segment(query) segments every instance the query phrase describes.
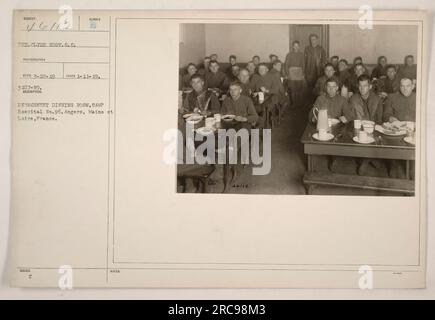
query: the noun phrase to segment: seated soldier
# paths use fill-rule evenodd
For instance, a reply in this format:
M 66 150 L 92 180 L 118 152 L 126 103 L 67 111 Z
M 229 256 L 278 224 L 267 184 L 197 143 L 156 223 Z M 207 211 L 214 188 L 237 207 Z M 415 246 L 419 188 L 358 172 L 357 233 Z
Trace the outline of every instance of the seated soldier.
M 191 63 L 189 63 L 186 69 L 187 72 L 182 78 L 180 89 L 186 89 L 191 88 L 190 81 L 191 76 L 197 73 L 197 68 L 195 64 Z
M 382 124 L 382 116 L 383 112 L 382 99 L 376 94 L 371 90 L 372 86 L 370 77 L 364 74 L 358 77 L 358 92 L 353 95 L 349 100 L 349 105 L 350 111 L 352 115 L 351 119 L 368 120 L 373 121 L 378 124 Z
M 276 95 L 280 94 L 284 94 L 284 89 L 280 78 L 275 75 L 269 73 L 269 70 L 266 63 L 259 63 L 258 73 L 252 77 L 251 82 L 253 88 L 256 93 L 262 91 L 263 93 L 276 94 Z
M 399 121 L 411 121 L 415 122 L 416 116 L 416 95 L 413 91 L 414 85 L 411 79 L 407 78 L 402 78 L 400 81 L 400 91 L 389 95 L 387 100 L 386 100 L 384 113 L 383 116 L 384 121 L 392 122 Z
M 255 125 L 259 118 L 252 101 L 248 96 L 242 95 L 242 85 L 238 82 L 232 82 L 229 89 L 230 96 L 223 101 L 221 112 L 223 115 L 227 114 L 236 115 L 236 121 L 245 122 L 251 125 Z
M 255 75 L 257 70 L 256 71 L 256 67 L 253 61 L 249 61 L 246 66 L 246 68 L 249 72 L 250 78 L 251 81 L 254 75 Z
M 350 75 L 348 67 L 348 63 L 346 59 L 341 59 L 338 64 L 338 71 L 337 75 L 336 75 L 339 81 L 341 94 L 346 98 L 348 98 L 348 93 L 350 86 Z
M 343 123 L 347 123 L 351 118 L 349 111 L 348 104 L 347 100 L 338 93 L 339 85 L 337 79 L 333 77 L 326 80 L 326 94 L 318 96 L 309 114 L 309 120 L 312 122 L 316 122 L 317 115 L 315 109 L 320 110 L 327 110 L 328 118 L 332 118 L 339 119 Z
M 386 68 L 386 77 L 382 78 L 379 83 L 378 90 L 378 94 L 383 98 L 387 98 L 388 95 L 399 91 L 400 84 L 399 79 L 396 72 L 396 67 L 393 65 L 388 65 Z
M 338 67 L 339 63 L 339 56 L 335 55 L 330 58 L 330 63 L 333 65 L 336 75 L 339 71 Z
M 385 56 L 381 56 L 379 57 L 378 58 L 378 63 L 376 67 L 372 70 L 371 77 L 372 80 L 385 78 L 387 74 L 387 59 Z
M 228 80 L 231 82 L 237 81 L 238 80 L 238 76 L 240 71 L 240 69 L 239 65 L 236 64 L 231 66 L 231 73 L 228 77 Z
M 260 63 L 260 57 L 258 55 L 254 55 L 256 56 L 253 56 L 252 61 L 254 64 L 256 69 L 256 73 L 258 71 L 258 67 Z
M 315 123 L 317 115 L 317 110 L 327 110 L 328 118 L 339 119 L 342 123 L 346 123 L 351 120 L 351 116 L 347 100 L 338 93 L 339 87 L 337 79 L 333 77 L 326 80 L 326 93 L 317 97 L 313 107 L 309 113 L 309 121 Z M 350 174 L 356 174 L 356 163 L 354 159 L 349 157 L 324 156 L 318 155 L 313 158 L 312 164 L 315 171 L 321 171 L 325 172 L 332 171 L 337 173 Z
M 220 112 L 220 104 L 218 98 L 210 91 L 206 90 L 205 86 L 205 82 L 203 76 L 199 74 L 194 74 L 191 78 L 191 86 L 193 89 L 193 91 L 189 93 L 183 101 L 182 108 L 179 112 L 180 114 L 193 113 L 191 112 L 199 113 L 205 116 L 210 116 Z
M 221 111 L 222 115 L 230 114 L 236 116 L 235 120 L 239 122 L 242 128 L 249 129 L 256 125 L 259 120 L 259 117 L 256 111 L 251 98 L 242 94 L 242 87 L 240 82 L 232 82 L 229 87 L 230 96 L 224 99 Z M 211 184 L 218 184 L 223 180 L 224 172 L 222 164 L 215 165 L 215 171 L 210 175 Z M 233 168 L 233 176 L 232 180 L 235 180 L 242 170 L 242 165 L 238 165 Z M 222 186 L 217 185 L 217 188 L 222 189 Z M 240 148 L 244 148 L 241 145 Z M 237 151 L 240 151 L 239 147 Z
M 334 78 L 335 71 L 333 65 L 330 63 L 326 63 L 324 67 L 324 75 L 317 79 L 315 86 L 313 90 L 314 95 L 317 96 L 321 95 L 326 94 L 325 89 L 325 85 L 327 80 L 332 78 L 333 76 Z M 338 83 L 338 80 L 336 80 L 336 83 Z
M 415 122 L 416 116 L 416 95 L 413 91 L 415 86 L 411 79 L 407 78 L 402 78 L 400 81 L 400 88 L 398 92 L 389 95 L 385 103 L 384 116 L 384 121 L 393 123 L 399 121 L 411 121 Z M 404 161 L 394 160 L 389 161 L 390 166 L 389 175 L 393 178 L 406 178 L 406 172 Z M 414 176 L 413 170 L 411 170 L 411 176 Z
M 206 57 L 203 59 L 203 63 L 202 66 L 198 71 L 198 73 L 205 77 L 206 73 L 210 72 L 209 71 L 210 61 L 211 61 L 210 57 Z
M 247 97 L 251 97 L 253 92 L 251 86 L 250 79 L 250 75 L 248 70 L 244 68 L 241 68 L 238 75 L 238 80 L 240 81 L 240 85 L 242 89 L 242 95 L 249 96 Z
M 416 75 L 417 71 L 416 64 L 414 64 L 414 59 L 413 55 L 409 55 L 405 57 L 404 65 L 399 68 L 398 75 L 399 80 L 403 79 L 401 78 L 406 78 L 411 79 L 415 86 L 416 80 Z
M 227 78 L 225 74 L 219 70 L 220 67 L 218 62 L 216 61 L 211 61 L 210 66 L 210 72 L 207 73 L 205 79 L 207 86 L 209 89 L 213 89 L 218 94 L 227 90 L 228 88 L 228 82 Z
M 350 111 L 353 119 L 366 120 L 374 121 L 376 125 L 382 123 L 383 106 L 382 99 L 372 91 L 372 85 L 369 75 L 363 74 L 358 79 L 358 93 L 355 93 L 349 100 Z M 363 159 L 358 159 L 359 166 L 358 167 L 358 175 L 368 176 L 385 177 L 388 175 L 385 161 L 377 159 L 365 158 Z
M 227 77 L 231 79 L 233 76 L 233 67 L 236 66 L 237 66 L 237 57 L 234 55 L 230 55 L 229 58 L 229 66 L 227 68 L 225 74 L 226 72 Z
M 361 75 L 365 74 L 365 68 L 363 64 L 361 63 L 357 63 L 353 68 L 353 72 L 350 76 L 349 81 L 349 95 L 351 98 L 352 94 L 354 94 L 359 92 L 359 84 L 358 79 Z

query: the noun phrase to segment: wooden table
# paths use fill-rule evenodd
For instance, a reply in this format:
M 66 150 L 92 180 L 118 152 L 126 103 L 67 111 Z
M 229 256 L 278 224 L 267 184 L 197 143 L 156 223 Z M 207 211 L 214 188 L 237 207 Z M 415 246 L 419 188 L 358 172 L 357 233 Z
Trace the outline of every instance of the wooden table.
M 360 144 L 353 141 L 353 138 L 356 133 L 353 127 L 353 122 L 346 124 L 341 123 L 331 128 L 331 132 L 335 136 L 331 141 L 325 142 L 316 140 L 311 136 L 317 132 L 315 124 L 308 124 L 301 138 L 304 148 L 304 152 L 307 156 L 308 160 L 307 170 L 304 175 L 303 181 L 307 188 L 307 194 L 312 193 L 312 188 L 318 185 L 355 188 L 392 192 L 407 195 L 413 195 L 415 188 L 415 182 L 411 177 L 410 171 L 415 159 L 415 147 L 407 143 L 403 140 L 403 136 L 395 137 L 384 135 L 376 131 L 372 134 L 375 140 L 372 144 Z M 332 172 L 316 172 L 313 166 L 313 161 L 316 156 L 326 156 L 324 155 L 363 158 L 391 159 L 404 160 L 406 163 L 406 179 L 384 178 L 334 173 Z

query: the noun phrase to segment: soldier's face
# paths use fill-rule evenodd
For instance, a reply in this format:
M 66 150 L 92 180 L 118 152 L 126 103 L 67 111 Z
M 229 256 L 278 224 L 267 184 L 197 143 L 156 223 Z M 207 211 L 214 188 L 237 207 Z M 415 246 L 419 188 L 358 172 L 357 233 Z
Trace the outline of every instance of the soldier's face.
M 406 65 L 411 66 L 414 64 L 414 58 L 412 57 L 408 57 L 406 60 Z
M 230 57 L 230 64 L 233 65 L 236 63 L 236 59 L 232 57 L 231 59 Z
M 386 58 L 381 58 L 380 60 L 380 64 L 381 66 L 385 66 L 387 63 L 387 62 Z
M 402 94 L 406 97 L 410 96 L 414 87 L 414 86 L 411 80 L 409 79 L 402 79 L 400 83 L 400 90 Z
M 360 65 L 358 66 L 357 66 L 355 70 L 355 74 L 358 76 L 362 75 L 364 72 L 364 68 Z
M 391 80 L 395 78 L 396 72 L 394 68 L 389 68 L 387 71 L 387 75 L 390 80 L 391 78 Z
M 259 63 L 259 59 L 260 58 L 256 57 L 254 58 L 253 59 L 254 65 L 258 65 Z
M 234 99 L 236 99 L 240 96 L 242 89 L 241 90 L 240 86 L 236 85 L 231 85 L 229 89 L 231 97 Z
M 219 69 L 219 65 L 216 63 L 211 63 L 210 67 L 210 71 L 214 73 L 218 72 Z
M 274 64 L 273 68 L 280 72 L 282 68 L 282 64 L 281 63 L 277 63 L 275 64 Z
M 248 63 L 247 68 L 251 74 L 255 72 L 255 65 L 252 61 L 251 63 Z
M 190 75 L 191 75 L 195 74 L 197 70 L 196 67 L 191 65 L 192 66 L 189 66 L 187 70 Z
M 266 75 L 268 71 L 267 67 L 262 65 L 262 66 L 259 67 L 258 72 L 261 76 L 262 76 Z
M 245 84 L 249 82 L 249 72 L 245 70 L 241 70 L 243 71 L 240 71 L 238 77 L 240 81 L 241 82 Z
M 334 68 L 331 66 L 327 66 L 329 67 L 326 67 L 324 71 L 325 75 L 329 78 L 333 76 L 334 74 Z
M 236 65 L 232 67 L 232 72 L 233 76 L 237 77 L 239 73 L 240 68 L 238 68 L 240 67 Z
M 366 96 L 368 95 L 371 88 L 371 86 L 368 81 L 359 81 L 359 89 L 360 93 L 362 96 Z
M 195 78 L 191 80 L 191 85 L 195 92 L 201 92 L 203 89 L 204 85 L 204 81 L 202 79 L 198 78 Z
M 326 89 L 328 96 L 333 97 L 335 96 L 338 90 L 338 85 L 334 82 L 328 82 L 326 86 Z
M 313 47 L 317 46 L 318 42 L 318 38 L 314 36 L 313 35 L 310 39 L 310 42 Z

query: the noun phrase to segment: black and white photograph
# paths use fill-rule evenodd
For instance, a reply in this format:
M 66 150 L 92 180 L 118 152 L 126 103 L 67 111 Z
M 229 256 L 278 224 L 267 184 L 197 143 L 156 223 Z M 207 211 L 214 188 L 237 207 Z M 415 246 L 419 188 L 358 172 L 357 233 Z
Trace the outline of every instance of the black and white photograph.
M 416 25 L 375 24 L 370 26 L 356 24 L 235 24 L 188 23 L 180 25 L 179 58 L 178 128 L 184 142 L 178 146 L 177 193 L 206 193 L 320 195 L 413 196 L 415 191 L 415 175 L 416 113 L 416 109 L 418 30 Z

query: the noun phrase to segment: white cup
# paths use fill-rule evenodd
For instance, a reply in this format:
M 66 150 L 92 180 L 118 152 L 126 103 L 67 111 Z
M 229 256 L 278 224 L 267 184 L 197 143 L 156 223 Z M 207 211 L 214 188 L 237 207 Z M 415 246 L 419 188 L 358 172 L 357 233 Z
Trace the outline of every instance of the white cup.
M 361 142 L 366 142 L 368 140 L 368 136 L 366 131 L 362 130 L 358 133 L 358 140 Z
M 325 129 L 319 129 L 318 134 L 319 139 L 322 140 L 326 140 L 327 138 L 327 130 Z
M 205 123 L 205 127 L 209 128 L 213 127 L 213 126 L 215 123 L 215 119 L 212 117 L 208 117 L 207 119 L 206 117 Z
M 362 120 L 355 119 L 354 122 L 354 128 L 357 129 L 361 129 L 362 122 L 360 121 Z

